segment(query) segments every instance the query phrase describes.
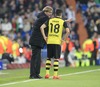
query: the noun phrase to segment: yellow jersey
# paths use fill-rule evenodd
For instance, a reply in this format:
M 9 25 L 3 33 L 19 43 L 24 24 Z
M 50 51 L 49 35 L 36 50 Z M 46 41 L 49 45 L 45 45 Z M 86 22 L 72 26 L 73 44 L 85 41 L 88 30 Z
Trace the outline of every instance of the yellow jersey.
M 62 32 L 64 28 L 67 28 L 67 24 L 66 21 L 65 23 L 63 19 L 59 18 L 53 18 L 49 19 L 49 20 L 46 25 L 47 25 L 48 31 L 48 37 L 47 44 L 59 44 L 60 46 L 62 37 Z

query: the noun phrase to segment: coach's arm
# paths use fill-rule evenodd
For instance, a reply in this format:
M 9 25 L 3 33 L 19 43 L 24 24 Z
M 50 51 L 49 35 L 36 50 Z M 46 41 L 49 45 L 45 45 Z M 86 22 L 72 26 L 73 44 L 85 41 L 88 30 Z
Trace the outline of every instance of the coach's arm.
M 45 41 L 47 42 L 47 38 L 45 34 L 44 29 L 46 29 L 46 24 L 43 24 L 40 28 L 42 34 Z

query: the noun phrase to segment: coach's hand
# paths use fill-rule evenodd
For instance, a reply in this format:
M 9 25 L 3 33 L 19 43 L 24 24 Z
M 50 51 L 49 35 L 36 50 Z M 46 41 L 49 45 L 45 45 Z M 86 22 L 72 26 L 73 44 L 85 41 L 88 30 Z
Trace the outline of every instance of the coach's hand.
M 46 42 L 47 44 L 47 39 L 48 39 L 45 35 L 44 39 Z

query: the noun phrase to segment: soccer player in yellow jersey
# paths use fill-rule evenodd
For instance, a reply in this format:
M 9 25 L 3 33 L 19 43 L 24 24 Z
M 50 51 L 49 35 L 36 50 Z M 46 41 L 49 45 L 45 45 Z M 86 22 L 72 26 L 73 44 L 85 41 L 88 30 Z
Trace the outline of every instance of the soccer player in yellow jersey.
M 59 61 L 61 50 L 61 45 L 60 47 L 62 40 L 62 33 L 63 29 L 66 29 L 66 33 L 65 37 L 66 35 L 65 40 L 68 35 L 70 31 L 68 27 L 66 22 L 62 19 L 62 10 L 61 9 L 57 9 L 55 13 L 55 15 L 56 17 L 50 19 L 45 23 L 41 26 L 41 32 L 44 38 L 44 39 L 47 43 L 47 57 L 48 57 L 46 61 L 46 73 L 45 77 L 47 80 L 50 76 L 49 72 L 51 63 L 51 58 L 54 58 L 54 66 L 53 64 L 54 68 L 54 72 L 53 79 L 59 79 L 58 73 Z M 48 29 L 48 33 L 47 38 L 44 32 L 44 29 Z

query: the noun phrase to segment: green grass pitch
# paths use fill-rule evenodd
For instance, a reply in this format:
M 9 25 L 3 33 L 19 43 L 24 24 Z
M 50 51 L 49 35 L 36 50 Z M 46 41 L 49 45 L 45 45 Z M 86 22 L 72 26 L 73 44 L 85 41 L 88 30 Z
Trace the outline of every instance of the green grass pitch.
M 88 67 L 81 67 L 75 68 L 67 67 L 59 68 L 59 74 L 61 78 L 60 80 L 54 80 L 52 79 L 53 71 L 53 66 L 50 71 L 51 76 L 50 79 L 44 79 L 44 78 L 39 80 L 35 79 L 29 79 L 29 69 L 22 69 L 8 70 L 4 70 L 0 71 L 0 87 L 100 87 L 100 66 L 92 66 Z M 45 68 L 41 68 L 41 76 L 45 76 Z

